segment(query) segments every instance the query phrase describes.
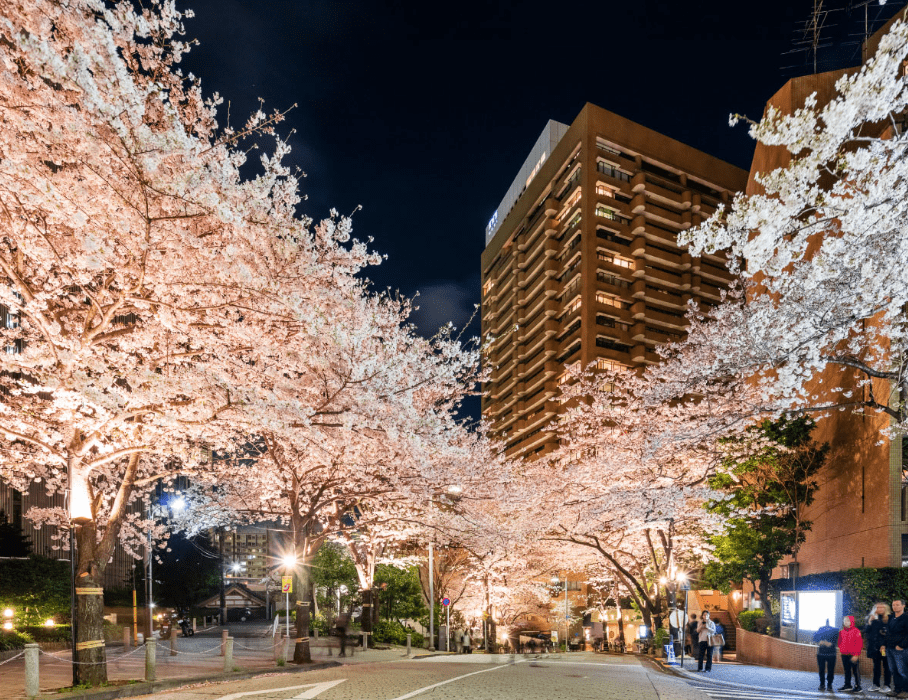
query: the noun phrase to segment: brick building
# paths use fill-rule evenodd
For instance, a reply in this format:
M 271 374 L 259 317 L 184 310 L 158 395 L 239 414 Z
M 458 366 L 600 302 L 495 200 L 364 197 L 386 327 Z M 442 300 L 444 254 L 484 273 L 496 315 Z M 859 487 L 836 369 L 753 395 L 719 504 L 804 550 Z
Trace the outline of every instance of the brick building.
M 482 261 L 482 330 L 494 337 L 487 359 L 493 371 L 482 400 L 482 412 L 507 447 L 508 456 L 529 457 L 553 451 L 558 441 L 548 427 L 558 410 L 557 396 L 566 365 L 636 368 L 657 361 L 655 346 L 682 338 L 686 328 L 685 309 L 690 299 L 714 306 L 731 278 L 721 256 L 693 257 L 677 245 L 677 233 L 701 222 L 745 185 L 748 173 L 696 149 L 588 103 L 569 127 L 550 120 L 488 225 Z

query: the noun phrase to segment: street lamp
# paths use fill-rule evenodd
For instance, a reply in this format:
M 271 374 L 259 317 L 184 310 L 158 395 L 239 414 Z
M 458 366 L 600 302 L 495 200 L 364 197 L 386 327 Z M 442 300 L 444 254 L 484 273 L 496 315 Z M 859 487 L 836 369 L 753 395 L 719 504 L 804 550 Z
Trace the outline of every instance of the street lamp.
M 660 582 L 666 589 L 669 594 L 669 602 L 673 612 L 669 614 L 669 622 L 681 630 L 680 643 L 681 641 L 681 666 L 683 670 L 684 650 L 684 644 L 687 626 L 686 613 L 686 590 L 685 593 L 685 610 L 679 614 L 677 606 L 677 591 L 687 580 L 687 574 L 683 572 L 679 572 L 671 568 L 668 575 L 660 577 Z

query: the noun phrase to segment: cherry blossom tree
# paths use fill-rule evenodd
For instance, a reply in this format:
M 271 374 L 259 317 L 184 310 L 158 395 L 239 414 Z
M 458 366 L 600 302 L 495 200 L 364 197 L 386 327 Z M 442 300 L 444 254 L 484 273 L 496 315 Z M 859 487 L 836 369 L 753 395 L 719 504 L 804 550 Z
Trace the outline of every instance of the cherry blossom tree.
M 80 0 L 64 3 L 42 1 L 7 5 L 0 20 L 0 110 L 0 213 L 5 223 L 0 245 L 0 302 L 3 306 L 0 430 L 4 440 L 0 474 L 15 487 L 42 480 L 50 491 L 67 491 L 68 512 L 38 512 L 37 520 L 77 525 L 76 681 L 96 684 L 106 680 L 99 579 L 127 522 L 130 537 L 150 525 L 130 509 L 144 487 L 181 473 L 200 481 L 213 478 L 206 448 L 235 442 L 239 425 L 225 419 L 239 406 L 263 395 L 251 379 L 264 368 L 250 364 L 252 320 L 279 311 L 297 323 L 316 314 L 311 300 L 377 259 L 358 243 L 349 244 L 349 221 L 334 219 L 310 231 L 310 221 L 296 217 L 297 181 L 281 162 L 288 149 L 276 136 L 274 152 L 262 158 L 260 174 L 249 181 L 239 174 L 247 155 L 236 145 L 241 137 L 269 133 L 281 116 L 254 115 L 244 130 L 218 129 L 214 116 L 220 98 L 203 99 L 199 81 L 177 69 L 188 44 L 181 39 L 183 17 L 169 1 L 139 10 L 133 3 Z M 272 294 L 289 276 L 302 281 L 293 297 L 277 299 Z
M 704 376 L 719 372 L 752 380 L 771 410 L 824 412 L 839 409 L 879 415 L 885 433 L 902 432 L 908 419 L 905 309 L 908 302 L 905 267 L 908 244 L 904 231 L 906 143 L 904 115 L 908 93 L 902 66 L 908 52 L 908 26 L 897 20 L 881 41 L 877 53 L 859 69 L 837 80 L 837 97 L 822 105 L 814 94 L 791 115 L 770 106 L 760 123 L 751 122 L 750 133 L 764 147 L 782 152 L 784 165 L 755 178 L 761 192 L 738 195 L 728 210 L 721 209 L 705 223 L 681 236 L 694 253 L 727 249 L 747 281 L 746 302 L 716 311 L 729 322 L 689 338 L 690 353 L 713 356 L 715 361 L 694 367 L 679 354 L 669 371 Z M 733 348 L 730 358 L 720 358 L 722 348 Z

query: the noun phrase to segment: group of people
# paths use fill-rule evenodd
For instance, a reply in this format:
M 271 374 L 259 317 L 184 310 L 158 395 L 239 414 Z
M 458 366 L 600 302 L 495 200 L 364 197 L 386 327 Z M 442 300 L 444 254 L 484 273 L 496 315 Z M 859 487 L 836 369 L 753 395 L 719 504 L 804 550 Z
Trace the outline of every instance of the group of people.
M 891 606 L 881 602 L 876 604 L 870 614 L 862 633 L 857 627 L 853 616 L 846 616 L 840 630 L 826 624 L 815 633 L 813 640 L 818 646 L 817 657 L 820 682 L 819 691 L 833 691 L 836 656 L 841 655 L 845 681 L 838 691 L 858 693 L 862 691 L 859 665 L 860 657 L 866 638 L 866 654 L 873 662 L 873 684 L 870 691 L 882 691 L 892 697 L 908 698 L 908 618 L 905 614 L 904 601 L 896 599 Z
M 722 655 L 722 650 L 725 645 L 725 630 L 721 622 L 711 620 L 709 611 L 702 611 L 699 617 L 694 617 L 688 624 L 688 630 L 691 652 L 696 651 L 698 663 L 697 671 L 711 672 L 713 660 L 721 661 Z
M 469 627 L 462 630 L 453 630 L 452 634 L 454 643 L 457 653 L 472 654 L 472 639 Z

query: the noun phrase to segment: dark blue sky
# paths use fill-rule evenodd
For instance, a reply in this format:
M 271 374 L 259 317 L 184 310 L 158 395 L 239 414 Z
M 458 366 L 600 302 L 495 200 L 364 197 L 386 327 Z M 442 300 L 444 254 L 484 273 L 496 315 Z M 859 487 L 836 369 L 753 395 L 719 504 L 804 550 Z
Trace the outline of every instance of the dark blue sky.
M 231 104 L 232 123 L 240 126 L 262 97 L 270 110 L 298 104 L 282 127 L 282 134 L 294 129 L 292 162 L 305 171 L 306 213 L 320 219 L 332 207 L 347 213 L 362 205 L 355 217 L 355 235 L 375 238 L 374 247 L 390 259 L 369 274 L 379 288 L 392 287 L 410 296 L 419 289 L 421 310 L 415 319 L 424 333 L 450 319 L 461 325 L 479 299 L 479 260 L 485 225 L 548 119 L 570 123 L 587 100 L 747 169 L 754 146 L 743 128 L 727 127 L 729 111 L 759 116 L 766 99 L 790 77 L 809 70 L 785 67 L 804 61 L 804 54 L 789 55 L 796 23 L 808 19 L 813 0 L 764 0 L 748 4 L 728 0 L 587 2 L 459 3 L 340 0 L 187 0 L 197 17 L 188 22 L 188 35 L 201 41 L 186 60 L 186 68 L 201 76 L 206 92 L 217 91 Z M 842 9 L 827 18 L 827 32 L 856 42 L 863 29 L 863 9 L 845 12 L 849 0 L 827 0 L 826 5 Z M 890 17 L 902 4 L 892 2 L 870 14 Z M 833 57 L 848 64 L 856 43 Z

